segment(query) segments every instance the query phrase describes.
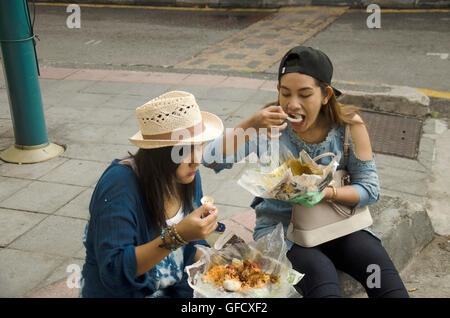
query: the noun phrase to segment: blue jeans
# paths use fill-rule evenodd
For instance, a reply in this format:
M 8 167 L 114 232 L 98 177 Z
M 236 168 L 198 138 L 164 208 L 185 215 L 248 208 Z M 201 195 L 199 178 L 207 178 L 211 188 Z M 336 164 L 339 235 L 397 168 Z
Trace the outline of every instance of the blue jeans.
M 340 238 L 327 242 L 315 247 L 305 248 L 295 244 L 288 252 L 287 256 L 295 270 L 305 274 L 304 278 L 296 286 L 301 289 L 303 296 L 307 298 L 341 297 L 340 285 L 337 273 L 337 269 L 350 275 L 362 284 L 370 298 L 408 298 L 409 296 L 403 283 L 392 261 L 379 240 L 366 231 L 361 230 Z

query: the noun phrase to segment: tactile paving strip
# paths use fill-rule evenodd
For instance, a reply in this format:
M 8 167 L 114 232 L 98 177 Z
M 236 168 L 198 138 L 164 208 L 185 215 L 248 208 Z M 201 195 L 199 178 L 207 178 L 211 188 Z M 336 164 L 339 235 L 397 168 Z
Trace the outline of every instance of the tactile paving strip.
M 367 125 L 373 151 L 379 153 L 414 159 L 417 157 L 418 150 L 422 127 L 422 122 L 420 119 L 395 115 L 361 111 L 361 116 Z
M 280 60 L 289 49 L 304 42 L 326 27 L 346 11 L 346 8 L 315 7 L 311 10 L 282 10 L 273 16 L 259 21 L 245 29 L 217 44 L 204 50 L 197 55 L 176 65 L 174 68 L 220 70 L 227 71 L 231 70 L 249 72 L 264 71 Z

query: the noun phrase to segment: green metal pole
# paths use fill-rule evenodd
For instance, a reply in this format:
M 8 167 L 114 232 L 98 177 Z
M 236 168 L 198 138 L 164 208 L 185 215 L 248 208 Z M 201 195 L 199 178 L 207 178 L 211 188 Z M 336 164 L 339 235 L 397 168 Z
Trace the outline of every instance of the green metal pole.
M 43 110 L 42 99 L 38 77 L 37 64 L 35 56 L 32 28 L 29 17 L 27 0 L 0 0 L 0 35 L 1 51 L 3 59 L 3 68 L 8 94 L 15 139 L 15 145 L 0 155 L 1 159 L 11 162 L 25 163 L 42 161 L 48 159 L 49 155 L 47 155 L 49 143 Z M 47 148 L 41 156 L 25 151 Z M 49 157 L 54 158 L 53 152 Z

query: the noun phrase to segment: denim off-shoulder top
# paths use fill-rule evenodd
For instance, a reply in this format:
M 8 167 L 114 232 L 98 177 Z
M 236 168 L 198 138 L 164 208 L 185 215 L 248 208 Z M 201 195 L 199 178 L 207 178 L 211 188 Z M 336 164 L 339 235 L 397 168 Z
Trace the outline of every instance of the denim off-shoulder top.
M 351 184 L 359 194 L 359 202 L 355 207 L 370 205 L 378 201 L 380 194 L 379 182 L 374 157 L 369 160 L 362 160 L 356 155 L 353 142 L 349 135 L 349 154 L 347 167 L 344 166 L 344 159 L 343 148 L 345 132 L 345 125 L 333 125 L 325 140 L 316 144 L 308 144 L 298 137 L 289 123 L 279 139 L 280 145 L 287 147 L 294 157 L 298 158 L 300 151 L 305 150 L 312 159 L 323 153 L 332 152 L 340 157 L 338 170 L 346 168 L 351 177 Z M 252 153 L 256 153 L 259 158 L 269 150 L 270 139 L 264 134 L 252 136 L 233 156 L 223 156 L 222 151 L 222 136 L 208 143 L 205 148 L 202 160 L 203 166 L 212 168 L 217 173 L 224 169 L 231 169 L 233 165 L 241 161 Z M 256 240 L 269 233 L 281 222 L 286 233 L 291 217 L 292 205 L 284 201 L 255 197 L 250 205 L 256 212 L 256 223 L 253 236 Z M 328 156 L 318 160 L 317 164 L 328 165 L 333 158 Z M 291 248 L 293 243 L 286 239 L 287 248 Z

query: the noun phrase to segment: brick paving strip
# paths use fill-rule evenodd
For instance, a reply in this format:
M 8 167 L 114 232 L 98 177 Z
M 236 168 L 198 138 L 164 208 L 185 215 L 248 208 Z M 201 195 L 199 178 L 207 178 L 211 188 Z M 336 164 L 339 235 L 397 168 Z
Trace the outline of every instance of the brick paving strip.
M 276 90 L 276 81 L 272 80 L 265 80 L 231 76 L 220 75 L 198 74 L 169 73 L 157 72 L 124 71 L 110 70 L 82 69 L 59 68 L 46 67 L 41 67 L 40 72 L 40 79 L 63 80 L 106 82 L 138 83 L 149 84 L 176 85 L 206 86 L 211 87 L 236 88 L 256 89 L 269 90 Z
M 295 45 L 300 45 L 330 24 L 346 11 L 346 8 L 318 7 L 310 7 L 306 9 L 298 8 L 288 8 L 280 9 L 278 13 L 257 22 L 217 44 L 208 48 L 191 58 L 176 65 L 175 68 L 190 69 L 199 69 L 254 72 L 261 72 L 266 70 L 275 63 L 279 61 L 286 52 Z

